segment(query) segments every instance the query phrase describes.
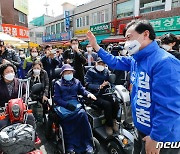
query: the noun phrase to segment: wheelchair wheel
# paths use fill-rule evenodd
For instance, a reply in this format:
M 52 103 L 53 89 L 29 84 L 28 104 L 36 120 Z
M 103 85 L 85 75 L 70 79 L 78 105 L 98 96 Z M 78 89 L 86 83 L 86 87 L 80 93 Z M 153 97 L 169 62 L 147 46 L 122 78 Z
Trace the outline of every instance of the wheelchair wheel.
M 99 153 L 100 149 L 100 144 L 98 140 L 94 137 L 93 136 L 94 146 L 95 146 L 94 149 L 94 153 L 97 154 Z

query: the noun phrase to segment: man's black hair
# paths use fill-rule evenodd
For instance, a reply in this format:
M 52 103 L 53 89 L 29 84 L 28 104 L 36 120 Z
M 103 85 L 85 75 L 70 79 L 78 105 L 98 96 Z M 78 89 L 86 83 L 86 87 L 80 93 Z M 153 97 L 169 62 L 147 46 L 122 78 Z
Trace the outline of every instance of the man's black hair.
M 51 45 L 46 45 L 45 47 L 45 51 L 46 49 L 51 47 Z
M 148 30 L 149 32 L 149 38 L 152 40 L 154 40 L 156 37 L 154 30 L 152 26 L 148 20 L 133 20 L 129 23 L 128 23 L 123 31 L 123 35 L 125 36 L 127 30 L 132 26 L 136 27 L 135 28 L 135 31 L 140 34 L 141 34 L 145 31 Z
M 79 44 L 79 42 L 78 38 L 75 37 L 71 39 L 70 42 L 71 43 L 74 41 L 78 42 Z
M 17 72 L 17 69 L 15 65 L 11 63 L 4 63 L 6 64 L 1 64 L 0 67 L 0 76 L 2 77 L 5 69 L 10 66 L 11 67 L 13 68 L 15 73 Z

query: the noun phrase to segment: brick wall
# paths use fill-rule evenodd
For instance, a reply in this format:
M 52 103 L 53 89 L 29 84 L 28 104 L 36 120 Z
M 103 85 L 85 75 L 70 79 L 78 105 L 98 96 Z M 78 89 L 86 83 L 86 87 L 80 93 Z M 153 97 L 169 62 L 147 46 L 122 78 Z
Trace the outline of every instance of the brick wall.
M 2 23 L 7 24 L 19 25 L 20 26 L 28 27 L 27 14 L 25 17 L 25 23 L 20 23 L 19 20 L 19 16 L 18 12 L 19 12 L 18 10 L 14 9 L 14 0 L 0 0 L 1 6 L 2 19 Z

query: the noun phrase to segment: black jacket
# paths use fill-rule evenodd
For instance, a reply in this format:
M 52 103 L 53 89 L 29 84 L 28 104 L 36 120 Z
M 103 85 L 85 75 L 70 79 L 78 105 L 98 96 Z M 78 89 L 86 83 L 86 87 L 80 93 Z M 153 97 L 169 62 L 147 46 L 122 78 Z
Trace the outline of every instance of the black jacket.
M 176 57 L 176 58 L 180 60 L 180 52 L 173 50 L 171 51 L 167 51 L 170 53 Z
M 43 87 L 43 89 L 42 94 L 47 97 L 48 97 L 49 84 L 49 80 L 48 75 L 46 71 L 42 69 L 40 73 L 40 83 L 42 83 Z M 35 83 L 34 82 L 35 77 L 33 75 L 33 70 L 30 70 L 28 73 L 27 77 L 29 78 L 30 77 L 31 78 L 30 83 L 30 90 L 31 88 Z
M 50 62 L 48 57 L 44 56 L 41 60 L 41 61 L 43 65 L 44 70 L 48 73 L 48 77 L 51 79 L 53 79 L 55 76 L 55 69 L 59 63 L 55 58 L 51 59 L 51 62 Z
M 66 62 L 67 64 L 67 59 L 71 59 L 72 61 L 71 65 L 72 65 L 75 71 L 74 76 L 76 78 L 80 80 L 83 86 L 84 84 L 84 66 L 86 63 L 86 59 L 83 55 L 82 53 L 85 51 L 78 52 L 74 52 L 70 49 L 65 51 L 63 56 L 65 64 Z
M 16 66 L 19 67 L 21 63 L 21 60 L 19 56 L 17 55 L 15 50 L 9 49 L 6 48 L 4 53 L 1 55 L 0 56 L 0 64 L 1 64 L 3 59 L 5 59 L 9 61 Z

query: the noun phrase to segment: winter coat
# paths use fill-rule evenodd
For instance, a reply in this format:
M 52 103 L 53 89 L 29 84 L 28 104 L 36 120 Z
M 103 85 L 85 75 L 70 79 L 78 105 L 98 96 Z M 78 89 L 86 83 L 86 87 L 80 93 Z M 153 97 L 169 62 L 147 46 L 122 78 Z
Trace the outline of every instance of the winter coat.
M 19 82 L 17 78 L 15 78 L 13 82 L 14 82 L 14 85 L 12 94 L 10 97 L 9 95 L 6 83 L 5 82 L 2 78 L 0 81 L 0 106 L 3 107 L 4 107 L 6 102 L 7 104 L 9 100 L 12 99 L 18 98 Z M 23 87 L 23 92 L 22 94 L 24 95 L 26 90 L 25 85 Z
M 96 93 L 99 89 L 100 85 L 105 81 L 108 81 L 109 77 L 109 73 L 108 69 L 105 68 L 104 71 L 101 72 L 97 71 L 95 67 L 91 68 L 87 71 L 87 72 L 85 76 L 85 83 L 87 87 L 92 93 Z
M 56 104 L 65 108 L 66 108 L 67 102 L 67 101 L 72 100 L 77 100 L 77 95 L 80 94 L 86 97 L 89 93 L 82 85 L 80 81 L 78 79 L 74 78 L 70 81 L 67 81 L 62 78 L 57 81 L 56 82 L 54 88 L 54 100 Z
M 49 84 L 49 80 L 48 75 L 46 71 L 42 69 L 40 73 L 40 79 L 39 77 L 40 81 L 39 83 L 42 83 L 43 89 L 42 93 L 44 97 L 45 96 L 48 97 Z M 31 88 L 35 83 L 34 82 L 35 77 L 33 75 L 33 70 L 30 70 L 28 73 L 27 77 L 29 78 L 30 77 L 31 78 L 30 83 L 30 90 Z

